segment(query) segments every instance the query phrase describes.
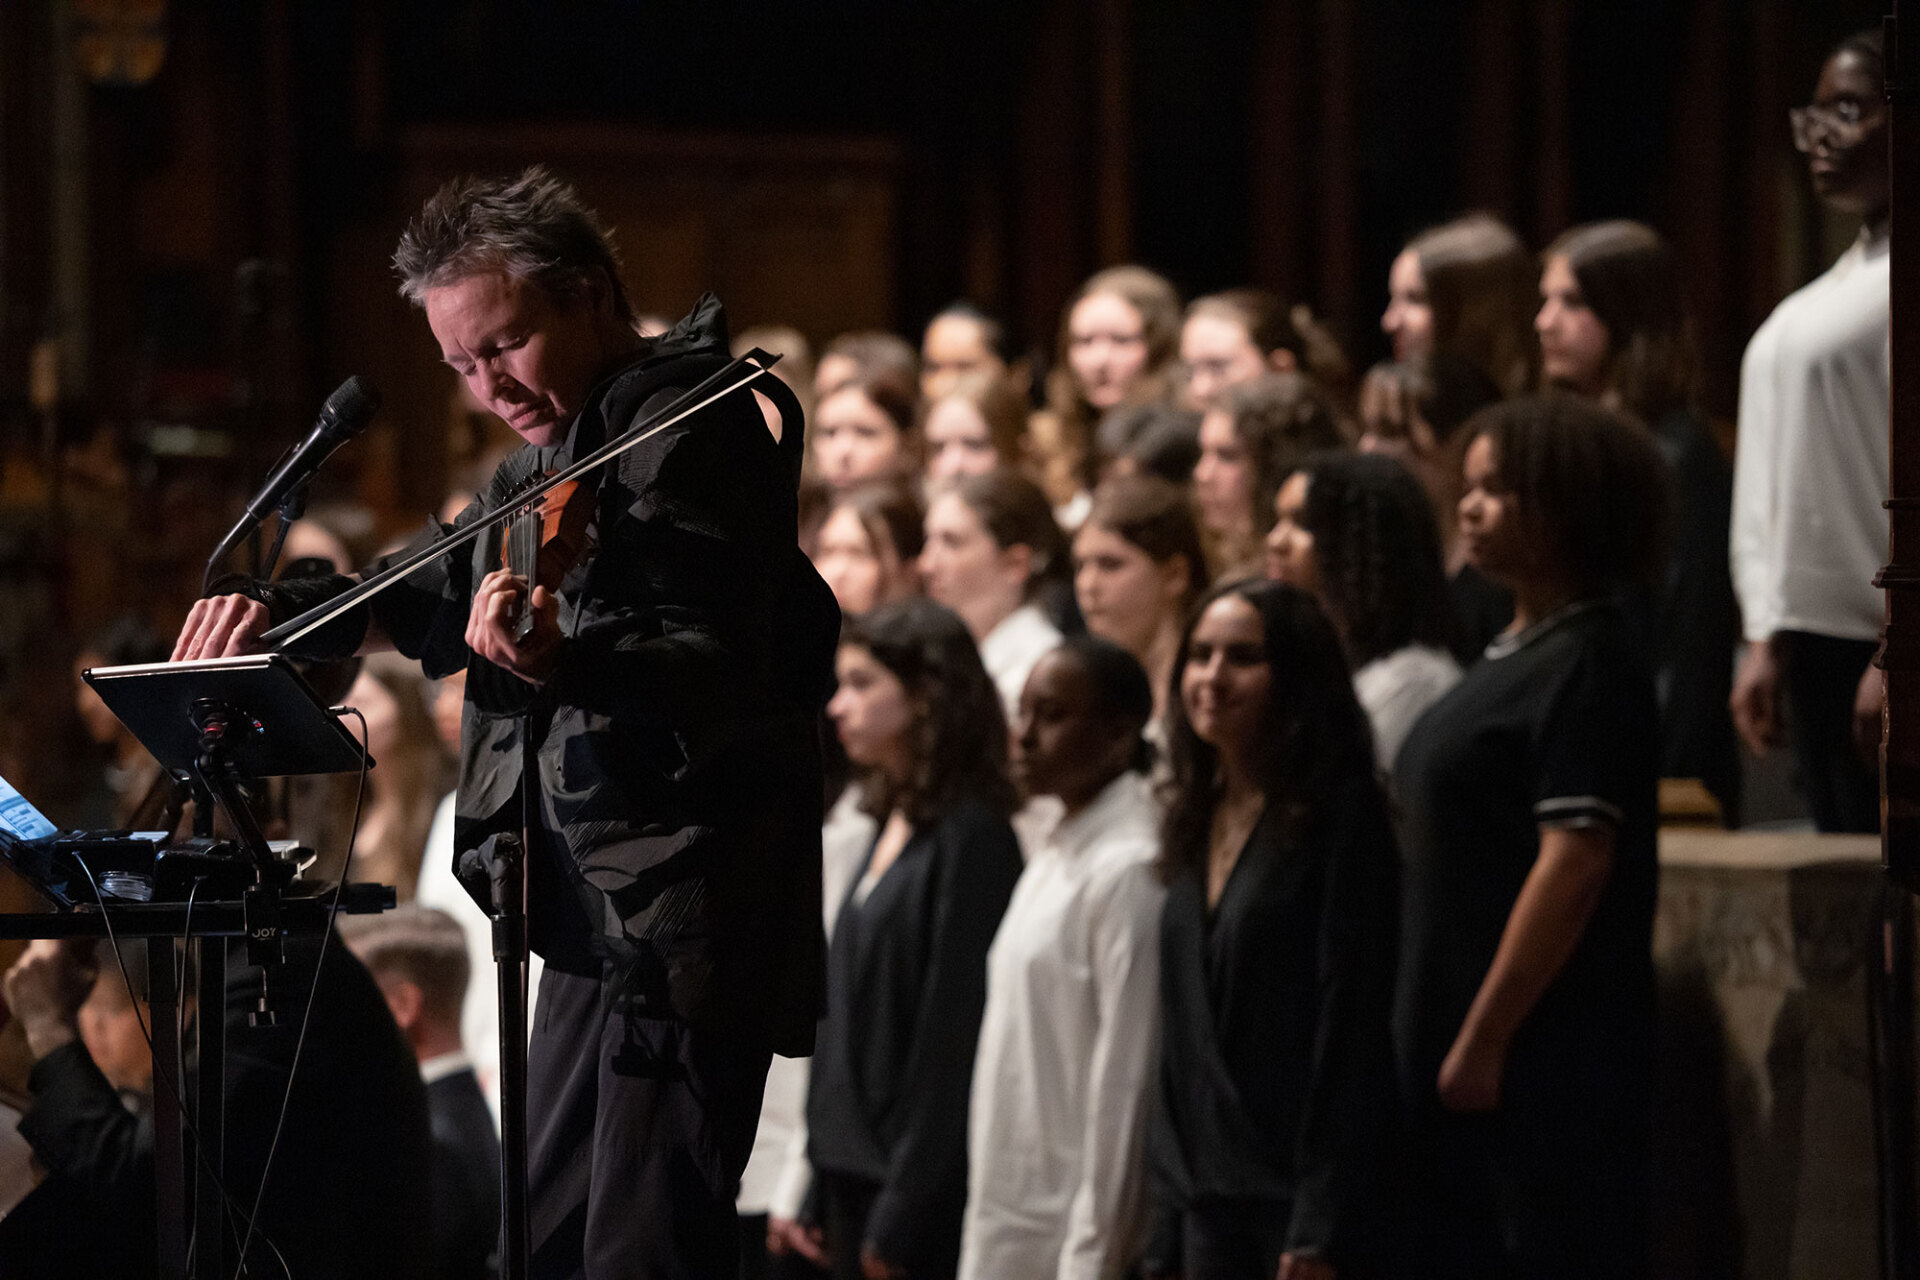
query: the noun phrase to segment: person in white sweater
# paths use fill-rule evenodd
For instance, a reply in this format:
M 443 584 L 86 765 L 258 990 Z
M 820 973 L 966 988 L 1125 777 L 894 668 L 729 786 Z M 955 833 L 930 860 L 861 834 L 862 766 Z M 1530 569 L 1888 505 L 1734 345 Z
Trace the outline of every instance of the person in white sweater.
M 1384 454 L 1329 453 L 1312 456 L 1283 483 L 1275 500 L 1276 522 L 1266 541 L 1266 576 L 1312 593 L 1332 620 L 1352 670 L 1356 694 L 1370 722 L 1378 766 L 1389 774 L 1400 746 L 1420 716 L 1460 679 L 1460 669 L 1449 650 L 1453 615 L 1434 514 L 1424 488 L 1405 466 Z
M 959 1271 L 962 1280 L 1038 1277 L 1095 1280 L 1128 1275 L 1142 1244 L 1143 1136 L 1157 1043 L 1159 918 L 1165 893 L 1155 872 L 1161 812 L 1144 769 L 1148 757 L 1142 733 L 1153 704 L 1145 674 L 1128 652 L 1105 640 L 1078 635 L 1040 658 L 1024 688 L 1014 726 L 1012 769 L 1024 795 L 1057 797 L 1065 813 L 1033 849 L 988 954 L 988 992 L 973 1075 L 969 1115 L 969 1186 Z
M 1871 832 L 1878 829 L 1878 783 L 1857 743 L 1877 743 L 1881 672 L 1869 666 L 1883 622 L 1883 596 L 1871 581 L 1887 556 L 1890 393 L 1890 187 L 1882 41 L 1877 29 L 1846 39 L 1827 57 L 1811 104 L 1792 113 L 1795 146 L 1806 155 L 1815 192 L 1828 207 L 1864 219 L 1859 238 L 1826 273 L 1785 299 L 1754 334 L 1742 362 L 1730 554 L 1747 647 L 1736 676 L 1731 705 L 1736 727 L 1754 752 L 1763 753 L 1784 739 L 1792 747 L 1798 780 L 1820 830 Z

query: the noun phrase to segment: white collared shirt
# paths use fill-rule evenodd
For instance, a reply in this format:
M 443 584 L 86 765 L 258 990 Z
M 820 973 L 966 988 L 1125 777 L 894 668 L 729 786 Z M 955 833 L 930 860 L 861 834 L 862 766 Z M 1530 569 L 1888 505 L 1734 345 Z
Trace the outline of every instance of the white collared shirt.
M 473 1061 L 465 1050 L 457 1050 L 425 1059 L 418 1064 L 422 1082 L 429 1085 L 461 1071 L 473 1069 Z
M 1000 694 L 1010 723 L 1017 711 L 1020 696 L 1029 675 L 1039 659 L 1061 642 L 1062 635 L 1036 604 L 1028 603 L 1016 609 L 991 630 L 978 644 L 983 665 Z
M 1730 555 L 1746 638 L 1757 642 L 1785 629 L 1851 639 L 1877 638 L 1883 617 L 1883 595 L 1870 581 L 1888 557 L 1888 517 L 1882 506 L 1890 483 L 1890 265 L 1888 236 L 1863 232 L 1827 272 L 1780 303 L 1751 339 L 1742 363 Z
M 963 1221 L 961 1280 L 1043 1276 L 1092 1280 L 1123 1275 L 1142 1244 L 1142 1140 L 1159 1033 L 1158 932 L 1164 892 L 1152 864 L 1158 852 L 1160 811 L 1147 778 L 1131 772 L 1114 781 L 1083 812 L 1061 821 L 1038 842 L 1008 905 L 988 957 L 988 993 L 973 1077 L 969 1122 L 969 1200 Z

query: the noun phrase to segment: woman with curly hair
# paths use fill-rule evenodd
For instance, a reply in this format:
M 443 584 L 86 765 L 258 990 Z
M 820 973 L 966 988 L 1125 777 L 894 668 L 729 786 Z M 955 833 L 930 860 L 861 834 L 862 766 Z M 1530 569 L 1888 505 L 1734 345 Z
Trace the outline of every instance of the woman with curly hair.
M 1640 425 L 1572 396 L 1506 401 L 1471 421 L 1460 528 L 1473 563 L 1514 592 L 1516 617 L 1507 632 L 1412 729 L 1395 763 L 1405 875 L 1394 1026 L 1413 1183 L 1408 1199 L 1425 1215 L 1420 1250 L 1431 1276 L 1614 1277 L 1646 1274 L 1654 1011 L 1651 935 L 1656 885 L 1658 720 L 1653 681 L 1616 599 L 1626 586 L 1653 581 L 1661 570 L 1667 503 L 1664 463 Z
M 1091 482 L 1091 442 L 1099 417 L 1118 406 L 1168 402 L 1180 336 L 1181 314 L 1178 294 L 1166 279 L 1142 266 L 1124 265 L 1104 269 L 1088 279 L 1068 304 L 1062 317 L 1055 365 L 1046 382 L 1046 407 L 1031 420 L 1030 438 L 1043 483 L 1065 526 L 1077 527 Z
M 1309 452 L 1340 447 L 1345 443 L 1334 404 L 1304 374 L 1290 372 L 1268 375 L 1228 388 L 1219 404 L 1202 416 L 1200 432 L 1200 456 L 1193 473 L 1195 506 L 1208 541 L 1215 576 L 1258 572 L 1261 539 L 1272 524 L 1274 497 L 1282 481 Z
M 1172 776 L 1161 858 L 1169 889 L 1162 921 L 1162 1049 L 1158 1104 L 1148 1135 L 1154 1230 L 1144 1271 L 1189 1280 L 1316 1280 L 1367 1272 L 1390 1233 L 1377 1219 L 1377 1180 L 1392 1094 L 1389 1026 L 1397 855 L 1369 739 L 1336 632 L 1310 595 L 1283 584 L 1245 580 L 1215 589 L 1201 604 L 1180 645 L 1169 736 Z
M 827 710 L 859 775 L 863 804 L 882 825 L 839 911 L 828 956 L 828 1011 L 819 1028 L 808 1099 L 809 1153 L 816 1175 L 815 1211 L 836 1276 L 950 1277 L 957 1263 L 967 1179 L 967 1112 L 973 1060 L 986 995 L 986 954 L 1023 864 L 1008 818 L 1015 800 L 1007 775 L 1008 735 L 998 696 L 959 617 L 929 601 L 912 598 L 848 619 L 837 658 L 839 688 Z
M 1333 622 L 1353 671 L 1355 689 L 1371 723 L 1377 762 L 1389 772 L 1404 737 L 1423 712 L 1459 679 L 1460 669 L 1448 648 L 1454 622 L 1433 511 L 1419 482 L 1402 465 L 1382 455 L 1334 453 L 1312 456 L 1282 484 L 1275 502 L 1276 522 L 1266 539 L 1267 576 L 1315 594 Z

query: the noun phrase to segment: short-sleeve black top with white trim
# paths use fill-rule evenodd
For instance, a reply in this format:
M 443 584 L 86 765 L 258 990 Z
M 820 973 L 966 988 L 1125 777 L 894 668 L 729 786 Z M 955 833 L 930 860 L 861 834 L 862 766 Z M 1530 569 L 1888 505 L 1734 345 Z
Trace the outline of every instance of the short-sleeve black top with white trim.
M 1603 896 L 1574 952 L 1520 1029 L 1508 1054 L 1508 1082 L 1532 1072 L 1592 1079 L 1643 1062 L 1653 1015 L 1651 932 L 1657 874 L 1658 717 L 1654 686 L 1616 605 L 1592 600 L 1568 607 L 1517 635 L 1502 637 L 1414 727 L 1395 764 L 1404 856 L 1402 927 L 1394 1021 L 1403 1088 L 1412 1104 L 1433 1093 L 1438 1070 L 1493 959 L 1510 913 L 1538 854 L 1543 827 L 1601 827 L 1614 833 L 1613 868 Z

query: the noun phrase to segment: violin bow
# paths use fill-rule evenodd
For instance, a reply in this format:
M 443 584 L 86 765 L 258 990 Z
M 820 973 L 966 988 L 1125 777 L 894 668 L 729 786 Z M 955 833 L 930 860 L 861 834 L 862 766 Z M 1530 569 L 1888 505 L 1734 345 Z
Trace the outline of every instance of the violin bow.
M 296 642 L 426 565 L 478 538 L 482 533 L 501 524 L 558 485 L 572 481 L 696 413 L 768 376 L 781 357 L 756 347 L 587 456 L 514 495 L 514 500 L 332 599 L 263 633 L 261 641 L 277 649 Z M 751 371 L 728 383 L 744 367 Z

